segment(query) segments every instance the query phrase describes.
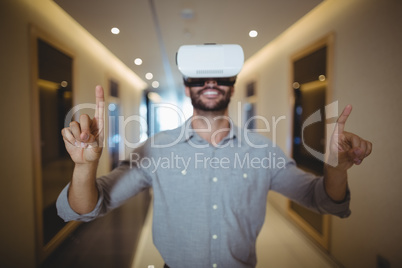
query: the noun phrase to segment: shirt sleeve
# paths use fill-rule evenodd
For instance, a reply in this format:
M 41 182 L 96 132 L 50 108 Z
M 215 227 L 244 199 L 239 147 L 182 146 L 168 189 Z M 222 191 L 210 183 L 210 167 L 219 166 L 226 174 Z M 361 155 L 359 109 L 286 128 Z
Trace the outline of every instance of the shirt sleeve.
M 122 204 L 127 200 L 145 189 L 151 186 L 151 178 L 136 166 L 130 165 L 130 162 L 123 162 L 120 166 L 107 175 L 96 179 L 96 183 L 99 195 L 98 196 L 98 201 L 94 210 L 86 214 L 77 214 L 70 206 L 68 199 L 69 184 L 63 189 L 58 198 L 56 204 L 58 215 L 65 221 L 70 221 L 74 220 L 87 222 L 104 215 L 113 209 L 116 208 Z
M 277 154 L 285 159 L 284 165 L 276 168 L 273 172 L 271 182 L 271 190 L 280 193 L 303 206 L 321 214 L 330 214 L 335 215 L 341 218 L 346 218 L 351 214 L 350 207 L 350 192 L 348 188 L 346 198 L 341 202 L 336 202 L 331 199 L 326 192 L 324 185 L 324 181 L 323 177 L 313 175 L 302 170 L 297 167 L 295 161 L 285 156 L 283 152 L 278 149 Z

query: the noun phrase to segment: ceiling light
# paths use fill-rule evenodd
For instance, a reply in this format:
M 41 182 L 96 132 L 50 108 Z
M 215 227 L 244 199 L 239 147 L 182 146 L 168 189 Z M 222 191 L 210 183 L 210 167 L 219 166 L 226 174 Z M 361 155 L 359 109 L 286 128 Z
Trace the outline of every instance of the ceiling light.
M 146 73 L 145 77 L 147 78 L 145 79 L 151 80 L 153 78 L 153 74 L 151 73 Z
M 143 61 L 141 60 L 143 59 L 137 58 L 134 60 L 134 63 L 137 65 L 141 65 Z
M 258 33 L 257 31 L 253 30 L 252 29 L 249 33 L 249 36 L 253 38 L 256 37 L 257 37 Z
M 159 82 L 157 81 L 153 81 L 152 84 L 153 89 L 154 88 L 158 88 L 159 86 Z
M 194 12 L 193 10 L 189 8 L 184 8 L 186 9 L 182 9 L 181 13 L 181 17 L 184 19 L 185 19 L 189 20 L 194 18 Z
M 108 107 L 109 111 L 111 111 L 111 112 L 116 110 L 117 106 L 113 103 L 110 103 Z
M 112 33 L 117 35 L 118 33 L 119 35 L 120 31 L 118 28 L 114 27 L 111 29 L 111 31 Z

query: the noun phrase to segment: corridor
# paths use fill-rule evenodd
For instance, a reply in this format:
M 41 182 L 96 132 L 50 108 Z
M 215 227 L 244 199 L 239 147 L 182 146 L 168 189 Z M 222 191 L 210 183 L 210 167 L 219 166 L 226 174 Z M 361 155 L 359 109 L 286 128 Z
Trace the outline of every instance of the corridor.
M 81 114 L 89 113 L 91 117 L 97 102 L 94 93 L 95 85 L 102 85 L 105 93 L 105 148 L 99 163 L 97 177 L 108 174 L 117 161 L 124 159 L 138 143 L 172 123 L 183 122 L 179 117 L 193 111 L 190 98 L 186 97 L 182 74 L 176 65 L 176 53 L 181 45 L 210 43 L 241 44 L 245 57 L 227 111 L 229 116 L 237 126 L 255 128 L 290 157 L 307 155 L 310 161 L 296 160 L 308 169 L 312 166 L 322 169 L 325 155 L 322 150 L 337 117 L 348 104 L 354 106 L 344 130 L 373 143 L 373 153 L 359 165 L 352 167 L 348 173 L 348 185 L 351 195 L 350 218 L 329 217 L 330 223 L 319 218 L 309 226 L 326 235 L 325 241 L 330 253 L 324 255 L 311 240 L 287 216 L 288 195 L 270 194 L 265 224 L 257 242 L 258 268 L 316 267 L 379 268 L 402 267 L 401 241 L 402 233 L 400 157 L 392 157 L 396 148 L 402 148 L 400 116 L 402 112 L 402 93 L 400 79 L 402 52 L 402 0 L 312 0 L 256 1 L 255 6 L 245 1 L 141 0 L 133 1 L 27 0 L 2 0 L 0 4 L 1 45 L 0 80 L 2 84 L 0 161 L 3 174 L 0 185 L 2 219 L 0 226 L 0 267 L 15 268 L 89 268 L 93 267 L 140 268 L 162 267 L 162 261 L 152 244 L 149 206 L 153 202 L 150 194 L 145 191 L 108 215 L 89 223 L 65 222 L 57 215 L 55 205 L 58 194 L 71 179 L 73 167 L 60 130 Z M 327 114 L 319 113 L 312 101 L 320 104 Z M 148 104 L 155 104 L 155 113 L 148 113 Z M 310 130 L 315 133 L 312 143 L 306 136 Z M 206 92 L 205 97 L 217 96 L 217 92 Z M 119 134 L 115 131 L 121 122 L 123 126 Z M 157 126 L 157 119 L 168 125 Z M 112 31 L 115 27 L 121 30 L 118 35 Z M 327 109 L 331 103 L 337 111 Z M 249 36 L 254 30 L 259 36 Z M 172 111 L 180 116 L 171 116 Z

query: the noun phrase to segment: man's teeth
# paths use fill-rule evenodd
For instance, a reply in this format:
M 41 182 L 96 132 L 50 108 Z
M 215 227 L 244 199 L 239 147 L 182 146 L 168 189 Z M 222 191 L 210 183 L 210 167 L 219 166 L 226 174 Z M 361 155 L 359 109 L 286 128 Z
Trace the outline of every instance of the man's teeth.
M 218 95 L 218 92 L 214 91 L 207 91 L 202 93 L 204 94 L 202 95 Z

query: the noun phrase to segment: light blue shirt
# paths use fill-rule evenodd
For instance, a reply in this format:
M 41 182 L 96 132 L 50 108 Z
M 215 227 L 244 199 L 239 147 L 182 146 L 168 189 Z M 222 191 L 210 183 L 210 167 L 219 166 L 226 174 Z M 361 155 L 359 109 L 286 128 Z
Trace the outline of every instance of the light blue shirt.
M 273 190 L 317 212 L 333 214 L 343 218 L 350 215 L 349 205 L 350 199 L 349 191 L 344 203 L 335 203 L 329 198 L 324 189 L 323 178 L 304 172 L 297 168 L 294 161 L 286 156 L 283 151 L 268 139 L 258 134 L 232 126 L 229 133 L 218 146 L 213 147 L 193 131 L 188 121 L 182 127 L 157 134 L 135 150 L 127 161 L 108 175 L 98 178 L 97 185 L 99 192 L 99 199 L 95 209 L 88 214 L 79 215 L 70 208 L 67 197 L 69 184 L 61 193 L 57 201 L 58 214 L 66 221 L 74 220 L 89 221 L 108 212 L 139 192 L 149 187 L 153 188 L 154 197 L 153 234 L 154 243 L 166 263 L 172 268 L 195 268 L 218 267 L 237 268 L 256 267 L 256 240 L 264 221 L 268 191 Z

